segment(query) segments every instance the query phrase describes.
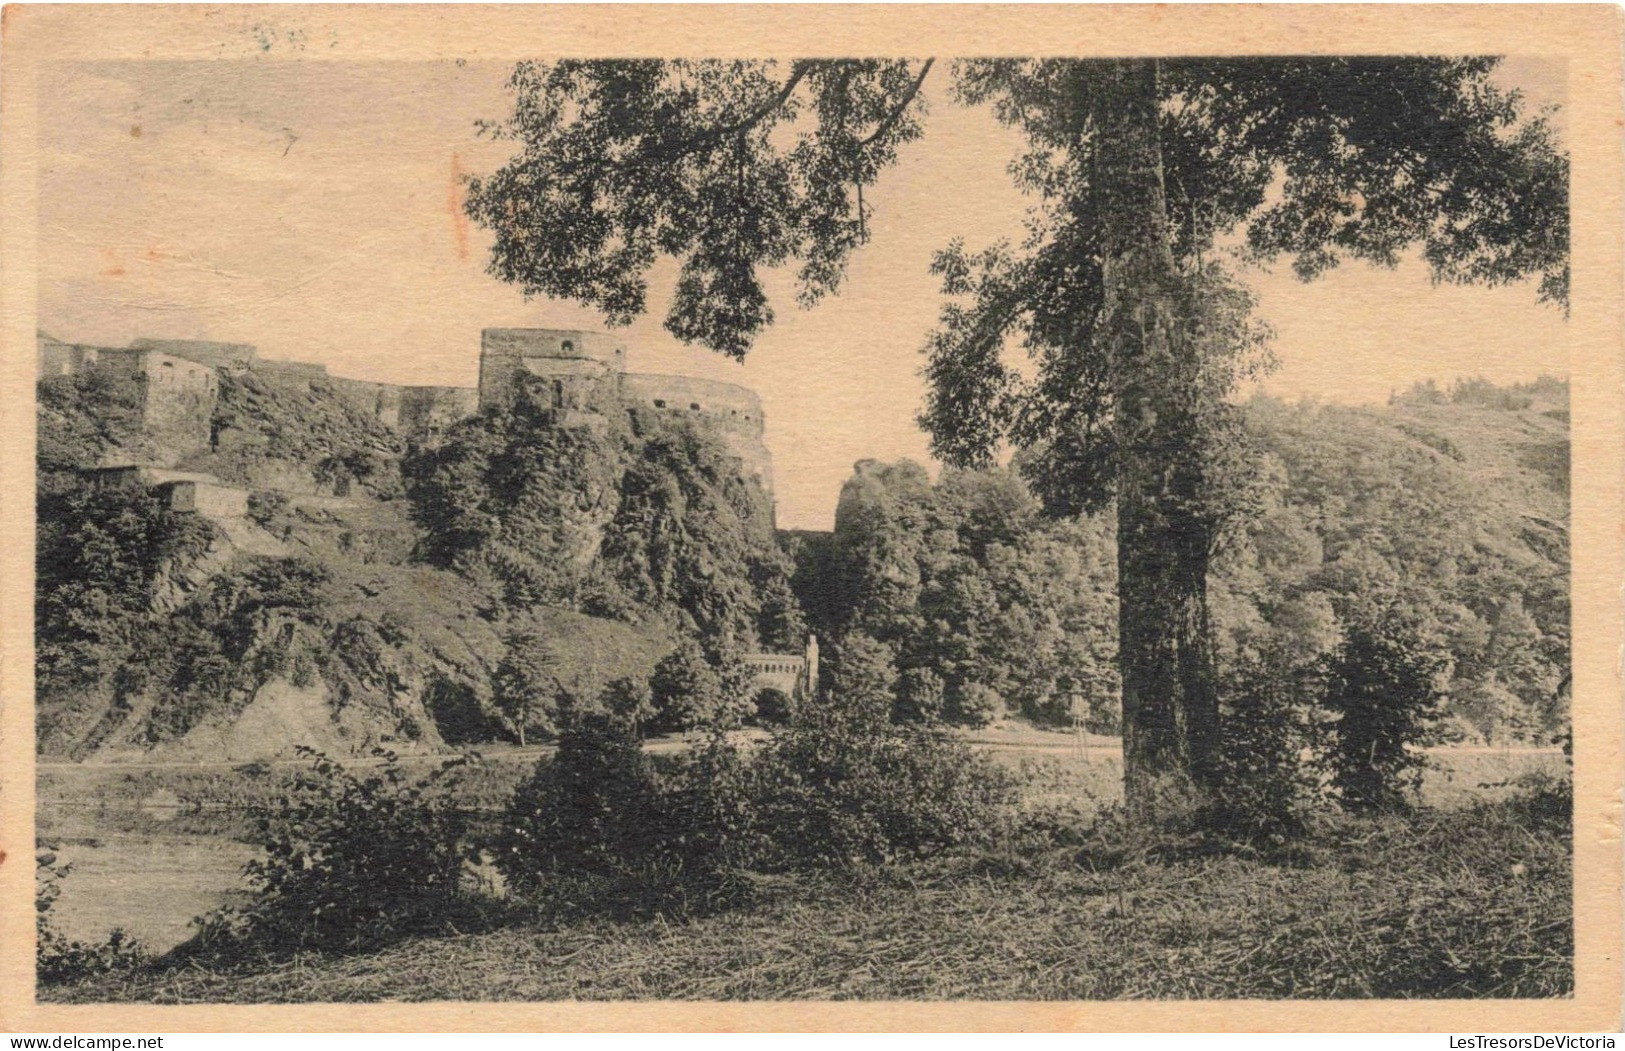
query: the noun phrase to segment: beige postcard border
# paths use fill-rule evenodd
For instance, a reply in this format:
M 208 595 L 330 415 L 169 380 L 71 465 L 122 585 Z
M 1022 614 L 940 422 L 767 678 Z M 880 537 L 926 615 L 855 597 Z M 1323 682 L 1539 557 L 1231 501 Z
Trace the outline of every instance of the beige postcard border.
M 6 538 L 0 565 L 0 1031 L 655 1031 L 668 1030 L 1617 1031 L 1621 1012 L 1621 585 L 1625 578 L 1625 370 L 1622 365 L 1621 10 L 1607 5 L 1411 6 L 729 6 L 172 6 L 10 5 L 0 20 L 0 199 L 0 365 L 0 519 Z M 658 1003 L 430 1004 L 174 1007 L 138 1006 L 65 1007 L 34 1004 L 32 878 L 33 750 L 31 673 L 36 141 L 35 82 L 42 64 L 63 60 L 264 58 L 267 62 L 446 58 L 509 59 L 539 55 L 1202 54 L 1239 53 L 1495 53 L 1563 57 L 1570 62 L 1569 130 L 1573 162 L 1573 280 L 1572 339 L 1576 995 L 1559 1001 L 1066 1003 Z M 295 30 L 332 45 L 300 51 L 262 45 Z

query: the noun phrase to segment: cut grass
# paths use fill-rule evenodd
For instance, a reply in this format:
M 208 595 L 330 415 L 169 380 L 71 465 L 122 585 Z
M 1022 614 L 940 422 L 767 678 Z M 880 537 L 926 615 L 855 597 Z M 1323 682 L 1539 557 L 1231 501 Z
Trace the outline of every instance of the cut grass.
M 132 973 L 41 991 L 41 999 L 66 1002 L 268 1002 L 414 1000 L 693 999 L 972 999 L 1554 997 L 1573 991 L 1569 817 L 1558 796 L 1550 794 L 1400 818 L 1338 823 L 1295 851 L 1293 865 L 1230 854 L 1197 855 L 1142 842 L 1117 867 L 1102 868 L 1094 852 L 1013 840 L 996 849 L 839 879 L 762 880 L 754 906 L 691 919 L 618 923 L 593 918 L 556 926 L 512 917 L 491 932 L 413 939 L 371 954 L 248 961 Z

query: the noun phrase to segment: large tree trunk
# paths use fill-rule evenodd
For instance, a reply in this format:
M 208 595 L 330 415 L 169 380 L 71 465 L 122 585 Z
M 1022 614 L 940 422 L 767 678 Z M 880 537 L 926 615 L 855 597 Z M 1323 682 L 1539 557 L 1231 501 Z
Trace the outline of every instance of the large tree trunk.
M 1150 59 L 1091 65 L 1087 87 L 1092 135 L 1090 189 L 1102 235 L 1103 314 L 1097 329 L 1113 375 L 1114 437 L 1119 456 L 1117 478 L 1120 662 L 1123 701 L 1125 792 L 1131 815 L 1154 819 L 1199 804 L 1209 781 L 1217 731 L 1217 702 L 1212 680 L 1206 585 L 1212 526 L 1205 510 L 1199 353 L 1187 323 L 1189 291 L 1172 257 L 1162 178 L 1156 63 Z

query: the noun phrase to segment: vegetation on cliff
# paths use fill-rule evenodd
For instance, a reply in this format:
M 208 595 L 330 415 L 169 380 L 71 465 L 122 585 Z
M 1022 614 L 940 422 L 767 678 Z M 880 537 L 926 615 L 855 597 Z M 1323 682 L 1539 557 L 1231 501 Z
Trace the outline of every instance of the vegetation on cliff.
M 1380 409 L 1296 404 L 1258 397 L 1244 407 L 1248 439 L 1261 461 L 1208 581 L 1217 661 L 1222 682 L 1272 663 L 1282 674 L 1301 675 L 1337 658 L 1341 647 L 1402 623 L 1415 658 L 1437 671 L 1435 687 L 1446 699 L 1435 733 L 1454 740 L 1550 742 L 1566 732 L 1568 651 L 1567 386 L 1559 380 L 1507 388 L 1466 381 L 1446 392 L 1424 385 Z M 904 681 L 929 694 L 940 687 L 944 718 L 974 725 L 1003 714 L 1113 733 L 1118 719 L 1116 558 L 1113 530 L 1103 517 L 1047 520 L 1021 480 L 1010 470 L 944 471 L 934 484 L 918 465 L 862 462 L 843 489 L 832 536 L 798 538 L 796 586 L 822 635 L 859 631 L 888 646 Z
M 512 404 L 463 423 L 440 448 L 413 451 L 404 463 L 411 498 L 402 493 L 400 441 L 320 377 L 298 386 L 222 374 L 217 426 L 222 446 L 184 464 L 255 489 L 246 521 L 227 529 L 197 514 L 172 510 L 145 487 L 95 492 L 78 471 L 104 458 L 145 457 L 137 388 L 100 369 L 40 383 L 38 678 L 41 752 L 51 756 L 161 748 L 196 758 L 283 754 L 298 742 L 344 753 L 381 745 L 434 748 L 549 732 L 559 700 L 594 705 L 612 682 L 638 687 L 679 636 L 705 640 L 706 659 L 720 667 L 754 645 L 800 647 L 804 633 L 764 495 L 702 421 L 670 420 L 652 411 L 601 418 L 597 429 L 569 427 L 527 389 Z M 519 717 L 492 687 L 498 669 L 523 657 L 548 667 L 547 693 Z M 515 654 L 511 641 L 529 639 L 529 655 Z
M 730 639 L 738 647 L 800 648 L 803 624 L 788 582 L 791 566 L 773 536 L 768 499 L 704 422 L 645 409 L 594 416 L 593 425 L 564 426 L 544 384 L 522 375 L 512 400 L 454 426 L 442 444 L 410 454 L 405 465 L 414 518 L 422 531 L 421 555 L 431 564 L 486 582 L 514 609 L 553 604 L 616 620 L 661 622 L 708 640 Z

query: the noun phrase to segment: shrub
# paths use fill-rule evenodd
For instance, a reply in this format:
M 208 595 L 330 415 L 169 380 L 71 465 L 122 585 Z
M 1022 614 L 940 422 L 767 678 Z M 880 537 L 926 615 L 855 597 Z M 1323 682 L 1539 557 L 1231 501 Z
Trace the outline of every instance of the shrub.
M 1404 808 L 1419 784 L 1424 758 L 1418 748 L 1438 712 L 1441 694 L 1437 684 L 1444 661 L 1425 647 L 1415 631 L 1396 612 L 1388 611 L 1360 620 L 1348 627 L 1344 642 L 1332 661 L 1325 703 L 1335 718 L 1328 727 L 1331 737 L 1328 755 L 1333 781 L 1346 808 L 1357 811 Z
M 652 720 L 656 713 L 649 684 L 630 677 L 621 677 L 607 684 L 599 697 L 599 708 L 612 719 L 625 726 L 634 735 L 639 735 L 644 725 Z
M 906 670 L 900 674 L 897 687 L 897 699 L 893 711 L 893 718 L 895 722 L 931 725 L 940 722 L 944 715 L 944 683 L 940 676 L 929 668 L 915 667 Z
M 756 798 L 763 836 L 770 842 L 769 865 L 795 869 L 884 863 L 901 858 L 924 856 L 952 846 L 985 840 L 1011 796 L 1009 782 L 991 762 L 948 734 L 896 725 L 876 716 L 870 703 L 850 705 L 833 692 L 822 704 L 804 704 L 788 727 L 778 732 L 756 761 Z
M 503 816 L 496 840 L 495 863 L 512 886 L 524 892 L 536 892 L 553 877 L 586 875 L 615 880 L 627 880 L 654 857 L 663 824 L 663 804 L 652 765 L 628 726 L 599 713 L 586 713 L 561 732 L 557 754 L 539 761 L 531 778 L 519 786 Z
M 1286 661 L 1266 657 L 1247 662 L 1225 677 L 1216 767 L 1214 804 L 1208 816 L 1215 829 L 1231 839 L 1252 840 L 1261 836 L 1277 840 L 1302 828 L 1304 818 L 1320 796 L 1320 774 L 1316 757 L 1311 702 L 1318 692 L 1313 669 L 1291 667 Z
M 713 732 L 700 744 L 679 757 L 663 786 L 659 848 L 687 909 L 726 901 L 737 888 L 739 874 L 760 864 L 768 849 L 759 814 L 758 769 L 723 732 Z
M 898 681 L 894 650 L 891 646 L 859 631 L 849 631 L 835 642 L 829 660 L 828 685 L 823 705 L 806 705 L 808 719 L 815 723 L 824 716 L 881 725 L 889 722 L 897 699 Z
M 575 913 L 600 910 L 621 916 L 692 912 L 735 898 L 739 873 L 753 866 L 762 852 L 755 804 L 753 766 L 720 731 L 675 758 L 664 775 L 659 774 L 627 723 L 601 712 L 577 717 L 561 736 L 558 754 L 539 763 L 532 777 L 514 792 L 495 841 L 495 862 L 512 887 L 536 904 Z
M 69 939 L 57 929 L 51 919 L 51 913 L 61 893 L 60 881 L 70 875 L 71 865 L 60 861 L 54 844 L 41 844 L 36 851 L 36 892 L 35 901 L 37 922 L 36 977 L 41 984 L 59 984 L 136 968 L 145 964 L 151 959 L 141 944 L 121 929 L 115 928 L 104 942 L 85 942 Z
M 764 687 L 756 692 L 754 699 L 755 716 L 757 721 L 764 724 L 783 724 L 791 718 L 794 706 L 790 697 L 783 691 L 773 687 Z
M 241 909 L 225 910 L 204 922 L 203 946 L 248 942 L 272 949 L 357 949 L 437 926 L 448 918 L 458 896 L 463 862 L 465 821 L 435 787 L 444 774 L 466 764 L 468 759 L 450 760 L 425 777 L 410 780 L 393 753 L 376 752 L 384 761 L 378 772 L 362 778 L 317 751 L 302 747 L 298 751 L 312 763 L 310 772 L 300 776 L 289 793 L 262 810 L 256 820 L 257 838 L 266 855 L 249 863 L 245 870 L 254 889 L 254 899 Z
M 1003 713 L 1004 707 L 999 695 L 992 688 L 978 682 L 965 682 L 954 692 L 950 715 L 955 723 L 975 728 L 986 726 Z
M 556 732 L 562 689 L 557 673 L 558 661 L 544 637 L 534 631 L 514 630 L 505 636 L 505 653 L 491 677 L 493 700 L 497 708 L 511 725 L 521 747 L 527 744 L 527 729 L 534 726 L 549 732 Z
M 735 728 L 743 722 L 749 703 L 741 683 L 743 662 L 724 652 L 714 661 L 696 641 L 686 639 L 656 665 L 650 681 L 654 716 L 650 721 L 651 728 L 663 732 L 692 730 L 702 728 Z
M 286 510 L 290 502 L 286 494 L 273 490 L 257 490 L 249 495 L 247 505 L 248 517 L 262 527 L 269 528 Z

